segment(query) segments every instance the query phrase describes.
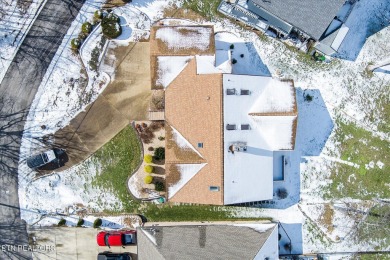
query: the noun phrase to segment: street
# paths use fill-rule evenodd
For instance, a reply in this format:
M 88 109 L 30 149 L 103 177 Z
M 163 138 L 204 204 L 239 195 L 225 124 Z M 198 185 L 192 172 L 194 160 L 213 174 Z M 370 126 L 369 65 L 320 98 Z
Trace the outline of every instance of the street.
M 0 245 L 28 245 L 28 240 L 25 222 L 20 219 L 18 191 L 18 172 L 19 152 L 25 121 L 31 104 L 44 75 L 60 44 L 71 23 L 75 18 L 85 0 L 48 0 L 24 40 L 0 85 L 0 185 L 1 189 L 0 196 Z M 0 250 L 0 259 L 31 259 L 31 253 L 22 250 L 16 251 Z

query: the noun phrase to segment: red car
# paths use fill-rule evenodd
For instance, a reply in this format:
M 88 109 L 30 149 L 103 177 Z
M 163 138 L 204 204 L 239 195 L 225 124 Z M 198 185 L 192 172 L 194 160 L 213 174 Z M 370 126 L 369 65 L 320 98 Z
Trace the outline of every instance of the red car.
M 99 246 L 124 246 L 134 244 L 136 244 L 136 231 L 134 230 L 123 230 L 119 231 L 102 231 L 97 234 L 97 242 Z

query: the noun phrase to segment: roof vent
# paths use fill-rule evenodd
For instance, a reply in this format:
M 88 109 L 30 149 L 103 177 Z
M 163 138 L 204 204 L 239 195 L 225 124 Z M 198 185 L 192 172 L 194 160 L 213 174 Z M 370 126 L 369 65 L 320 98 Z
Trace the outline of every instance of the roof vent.
M 245 89 L 241 89 L 240 94 L 243 95 L 250 95 L 250 91 Z
M 250 125 L 248 124 L 241 124 L 241 130 L 250 130 Z
M 227 89 L 227 95 L 235 95 L 236 93 L 236 89 Z
M 236 130 L 236 125 L 234 124 L 227 124 L 226 129 L 229 130 Z

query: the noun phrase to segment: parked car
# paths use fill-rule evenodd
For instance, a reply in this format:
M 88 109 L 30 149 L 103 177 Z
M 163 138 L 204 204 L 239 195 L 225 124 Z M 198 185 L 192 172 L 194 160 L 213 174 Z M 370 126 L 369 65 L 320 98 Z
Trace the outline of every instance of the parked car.
M 136 244 L 136 231 L 134 230 L 122 230 L 118 231 L 102 231 L 97 234 L 97 242 L 99 246 L 124 246 L 134 244 Z
M 107 251 L 98 254 L 97 260 L 132 260 L 130 253 L 117 253 L 107 252 Z
M 39 154 L 34 155 L 32 156 L 27 159 L 27 164 L 29 168 L 33 169 L 37 169 L 51 163 L 53 164 L 54 168 L 58 168 L 64 165 L 63 161 L 62 160 L 63 156 L 66 152 L 62 149 L 55 148 L 44 152 Z

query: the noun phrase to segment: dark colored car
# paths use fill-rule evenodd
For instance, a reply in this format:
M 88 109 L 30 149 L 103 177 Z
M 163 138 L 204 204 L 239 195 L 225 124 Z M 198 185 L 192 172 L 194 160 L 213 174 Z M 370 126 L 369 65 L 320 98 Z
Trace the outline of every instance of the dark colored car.
M 122 230 L 118 231 L 102 231 L 97 234 L 97 242 L 99 246 L 124 246 L 134 244 L 136 244 L 136 231 L 134 230 Z
M 98 254 L 97 260 L 132 260 L 130 253 L 117 253 L 107 252 L 103 252 Z
M 42 153 L 38 154 L 32 156 L 27 159 L 27 164 L 29 168 L 33 169 L 37 169 L 49 164 L 53 164 L 53 168 L 58 168 L 64 165 L 64 164 L 62 159 L 64 154 L 65 156 L 65 151 L 62 149 L 54 148 L 54 149 L 46 151 Z

